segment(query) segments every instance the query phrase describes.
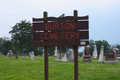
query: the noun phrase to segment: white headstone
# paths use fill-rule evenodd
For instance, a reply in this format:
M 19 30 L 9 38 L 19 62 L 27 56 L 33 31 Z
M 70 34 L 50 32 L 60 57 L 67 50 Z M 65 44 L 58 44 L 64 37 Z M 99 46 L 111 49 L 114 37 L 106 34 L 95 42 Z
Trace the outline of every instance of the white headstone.
M 31 59 L 31 52 L 29 52 L 29 56 Z
M 9 57 L 9 53 L 8 51 L 6 58 L 8 59 Z
M 34 52 L 32 50 L 31 55 L 31 60 L 34 60 Z
M 57 52 L 56 60 L 54 61 L 61 61 L 60 54 L 60 52 Z
M 25 56 L 22 56 L 22 59 L 25 59 Z
M 55 50 L 54 53 L 55 51 L 54 55 L 56 58 L 57 54 L 57 46 L 55 46 Z
M 116 54 L 119 54 L 119 49 L 117 48 L 113 48 L 113 51 L 116 51 Z
M 101 46 L 100 54 L 99 55 L 99 59 L 98 63 L 103 63 L 104 62 L 103 58 L 104 60 L 104 46 Z
M 97 47 L 95 44 L 94 47 L 93 56 L 91 56 L 95 59 L 98 58 Z
M 74 50 L 73 49 L 69 49 L 69 62 L 73 62 L 74 60 Z
M 7 57 L 5 58 L 9 58 L 13 56 L 12 50 L 9 50 L 8 54 L 7 52 Z
M 82 59 L 84 57 L 85 53 L 85 49 L 83 50 Z
M 65 53 L 64 56 L 61 61 L 68 61 Z

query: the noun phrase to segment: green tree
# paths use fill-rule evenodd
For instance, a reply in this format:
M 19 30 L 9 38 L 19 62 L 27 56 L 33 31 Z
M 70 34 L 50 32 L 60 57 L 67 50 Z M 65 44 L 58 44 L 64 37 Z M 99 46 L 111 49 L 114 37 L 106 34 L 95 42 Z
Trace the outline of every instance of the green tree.
M 96 46 L 97 46 L 98 55 L 99 57 L 101 47 L 103 44 L 104 48 L 104 52 L 106 52 L 106 51 L 111 49 L 111 45 L 105 40 L 101 41 L 100 39 L 99 41 L 95 41 Z
M 5 56 L 9 50 L 12 50 L 13 46 L 12 42 L 11 42 L 10 38 L 6 37 L 2 37 L 1 39 L 0 37 L 0 50 Z
M 94 48 L 95 42 L 95 41 L 91 39 L 89 42 L 90 54 L 92 56 Z
M 28 47 L 27 48 L 31 47 L 32 39 L 32 25 L 29 21 L 27 22 L 26 20 L 22 20 L 22 21 L 19 22 L 21 23 L 16 23 L 15 26 L 13 26 L 11 31 L 9 33 L 12 35 L 11 39 L 12 37 L 11 41 L 13 42 L 14 46 L 20 49 L 21 56 L 23 52 L 23 48 L 24 48 Z
M 91 39 L 89 42 L 90 50 L 90 54 L 92 57 L 94 49 L 94 45 L 98 46 L 97 47 L 98 55 L 99 57 L 101 47 L 103 44 L 104 48 L 104 52 L 106 52 L 106 51 L 111 49 L 111 45 L 105 40 L 101 41 L 102 40 L 95 41 Z

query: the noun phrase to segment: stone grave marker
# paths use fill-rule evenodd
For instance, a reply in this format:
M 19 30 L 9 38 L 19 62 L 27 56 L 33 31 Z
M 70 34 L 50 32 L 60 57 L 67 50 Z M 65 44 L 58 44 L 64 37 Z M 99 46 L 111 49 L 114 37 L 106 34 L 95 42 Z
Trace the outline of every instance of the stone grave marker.
M 10 59 L 8 58 L 12 57 L 12 54 L 13 56 L 12 50 L 9 50 L 8 54 L 7 52 L 7 57 L 5 58 Z
M 54 61 L 61 61 L 60 54 L 61 53 L 57 51 L 57 52 L 56 60 Z
M 69 49 L 69 53 L 68 51 L 69 55 L 69 59 L 68 57 L 69 62 L 73 62 L 74 60 L 74 50 L 73 49 Z
M 120 59 L 120 54 L 116 54 L 116 57 L 119 61 Z
M 117 48 L 113 48 L 113 51 L 116 51 L 116 54 L 119 54 L 119 49 Z
M 119 61 L 120 59 L 119 49 L 117 48 L 113 48 L 113 51 L 116 51 L 116 57 Z
M 25 56 L 23 54 L 22 59 L 25 59 Z
M 104 46 L 101 46 L 100 54 L 99 55 L 99 59 L 98 63 L 103 63 L 104 61 L 103 62 L 104 56 Z
M 97 46 L 95 44 L 94 47 L 93 56 L 91 56 L 95 59 L 99 58 L 98 57 Z
M 91 60 L 92 62 L 91 57 L 89 53 L 89 46 L 87 46 L 89 45 L 85 46 L 84 54 L 82 62 L 91 62 Z
M 29 52 L 29 56 L 31 59 L 31 52 Z
M 64 56 L 61 61 L 68 61 L 65 53 Z
M 105 55 L 106 61 L 103 62 L 106 64 L 118 64 L 118 60 L 116 58 L 116 51 L 106 51 Z
M 18 52 L 16 50 L 15 54 L 15 58 L 18 59 Z
M 43 51 L 42 57 L 44 57 L 44 52 L 46 51 Z
M 81 57 L 83 58 L 85 54 L 85 49 L 83 49 L 83 53 Z
M 31 55 L 31 60 L 34 60 L 34 52 L 32 50 Z
M 55 50 L 54 53 L 55 51 L 54 56 L 55 58 L 57 55 L 57 46 L 55 46 Z

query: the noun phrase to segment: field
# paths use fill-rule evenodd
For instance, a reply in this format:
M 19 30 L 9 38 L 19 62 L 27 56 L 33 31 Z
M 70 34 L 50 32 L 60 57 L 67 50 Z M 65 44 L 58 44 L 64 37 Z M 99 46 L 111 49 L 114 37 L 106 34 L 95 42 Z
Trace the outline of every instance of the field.
M 7 59 L 5 58 L 7 57 L 3 56 L 1 57 L 0 58 L 0 80 L 44 80 L 44 57 L 39 56 L 35 56 L 35 60 L 33 61 L 31 61 L 29 57 L 25 57 L 25 60 L 23 60 L 21 56 L 17 59 L 14 58 L 16 57 L 9 58 L 11 59 Z M 120 62 L 119 60 L 119 64 L 105 64 L 97 63 L 98 59 L 92 59 L 92 62 L 88 63 L 86 63 L 82 62 L 82 58 L 77 58 L 79 59 L 78 64 L 78 79 L 81 80 L 120 80 Z M 67 62 L 55 61 L 55 57 L 49 57 L 49 80 L 74 80 L 74 62 Z

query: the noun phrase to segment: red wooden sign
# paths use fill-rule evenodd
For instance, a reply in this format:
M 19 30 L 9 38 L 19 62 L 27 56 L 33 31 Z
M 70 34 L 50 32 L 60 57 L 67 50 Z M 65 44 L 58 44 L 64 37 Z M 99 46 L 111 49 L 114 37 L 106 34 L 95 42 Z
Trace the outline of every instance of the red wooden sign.
M 89 44 L 89 40 L 87 39 L 89 39 L 88 20 L 88 16 L 82 17 L 76 17 L 71 16 L 67 17 L 59 18 L 52 17 L 37 19 L 38 18 L 33 18 L 33 45 L 36 46 L 64 46 L 68 45 L 75 46 L 82 46 L 80 45 L 84 46 Z M 75 40 L 77 41 L 74 41 Z
M 33 23 L 33 27 L 34 25 L 33 30 L 34 31 L 38 31 L 51 30 L 77 30 L 88 29 L 88 21 L 80 21 L 78 22 L 58 22 L 44 23 Z
M 33 45 L 36 46 L 41 47 L 39 46 L 44 46 L 45 53 L 45 57 L 44 59 L 45 63 L 44 68 L 45 66 L 45 80 L 48 80 L 48 46 L 67 46 L 69 45 L 74 46 L 74 66 L 75 64 L 74 69 L 74 79 L 77 80 L 78 80 L 78 46 L 84 46 L 89 45 L 89 35 L 88 20 L 88 16 L 81 17 L 77 17 L 77 10 L 74 10 L 74 16 L 69 16 L 61 18 L 49 17 L 47 17 L 47 12 L 44 12 L 44 18 L 33 18 Z

